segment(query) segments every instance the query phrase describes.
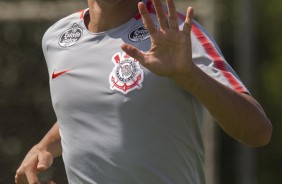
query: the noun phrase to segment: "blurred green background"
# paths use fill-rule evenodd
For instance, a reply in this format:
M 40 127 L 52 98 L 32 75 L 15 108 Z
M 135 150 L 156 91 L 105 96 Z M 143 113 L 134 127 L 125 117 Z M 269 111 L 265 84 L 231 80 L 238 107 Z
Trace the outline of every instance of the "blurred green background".
M 282 55 L 282 1 L 278 0 L 214 0 L 215 29 L 214 36 L 227 60 L 242 78 L 251 92 L 262 105 L 273 124 L 273 134 L 270 144 L 261 148 L 242 148 L 218 128 L 215 135 L 216 149 L 215 161 L 216 167 L 216 184 L 282 184 L 282 162 L 282 126 L 279 122 L 282 109 Z M 76 0 L 47 1 L 17 0 L 0 0 L 0 98 L 0 184 L 13 184 L 15 172 L 28 150 L 42 138 L 56 120 L 50 100 L 47 69 L 41 49 L 41 39 L 47 28 L 54 23 L 57 19 L 86 7 L 86 1 Z M 53 166 L 45 173 L 40 175 L 42 182 L 52 178 L 59 184 L 67 183 L 61 158 L 57 158 Z M 237 163 L 250 158 L 252 163 L 246 170 L 251 168 L 253 177 L 250 181 L 246 180 L 242 181 L 240 177 L 245 171 L 243 166 Z M 201 24 L 203 20 L 196 12 L 205 12 L 205 6 L 210 6 L 203 1 L 203 5 L 195 7 L 196 17 Z M 184 2 L 193 5 L 202 0 L 187 0 Z M 244 55 L 239 55 L 243 52 L 250 53 L 251 57 Z M 242 150 L 247 152 L 252 154 L 242 154 Z M 250 39 L 247 43 L 245 36 Z M 207 184 L 213 183 L 207 180 Z M 53 12 L 59 9 L 59 12 Z

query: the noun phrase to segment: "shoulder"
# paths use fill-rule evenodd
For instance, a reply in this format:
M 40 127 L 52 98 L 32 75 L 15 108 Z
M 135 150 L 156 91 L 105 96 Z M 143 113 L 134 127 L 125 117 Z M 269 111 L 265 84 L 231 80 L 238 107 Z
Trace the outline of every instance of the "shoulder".
M 77 24 L 81 21 L 83 21 L 83 19 L 84 13 L 89 9 L 85 9 L 80 11 L 79 11 L 63 18 L 59 20 L 50 27 L 47 30 L 44 35 L 42 41 L 42 47 L 46 60 L 47 58 L 47 52 L 49 47 L 51 43 L 56 43 L 52 41 L 58 40 L 63 32 L 71 28 L 72 28 L 73 25 Z
M 59 20 L 51 26 L 48 28 L 43 37 L 42 44 L 46 43 L 47 41 L 51 39 L 55 39 L 64 31 L 69 28 L 75 23 L 77 23 L 83 19 L 84 12 L 88 9 L 84 9 L 86 10 L 82 10 L 67 16 Z

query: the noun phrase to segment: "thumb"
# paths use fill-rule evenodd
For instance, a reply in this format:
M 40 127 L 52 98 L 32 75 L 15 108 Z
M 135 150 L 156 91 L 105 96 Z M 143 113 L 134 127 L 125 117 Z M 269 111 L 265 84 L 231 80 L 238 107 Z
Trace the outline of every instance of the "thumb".
M 42 151 L 44 152 L 40 152 L 38 156 L 38 162 L 37 167 L 38 171 L 43 171 L 47 169 L 52 165 L 53 161 L 53 156 L 51 155 L 52 154 L 46 151 Z

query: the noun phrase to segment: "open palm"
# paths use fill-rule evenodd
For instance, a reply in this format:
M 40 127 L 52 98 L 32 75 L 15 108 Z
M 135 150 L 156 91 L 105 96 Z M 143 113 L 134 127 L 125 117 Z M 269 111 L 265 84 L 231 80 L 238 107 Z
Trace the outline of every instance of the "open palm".
M 192 68 L 192 58 L 191 39 L 190 35 L 192 23 L 193 10 L 192 8 L 188 8 L 184 25 L 182 30 L 179 30 L 178 18 L 175 6 L 173 0 L 166 0 L 168 8 L 168 14 L 167 16 L 160 0 L 153 0 L 160 27 L 159 31 L 155 26 L 155 24 L 150 16 L 148 11 L 145 6 L 141 1 L 138 6 L 143 22 L 150 35 L 151 39 L 151 49 L 147 52 L 143 52 L 132 46 L 128 44 L 121 45 L 121 47 L 127 54 L 136 59 L 144 66 L 154 73 L 162 76 L 175 77 L 173 76 L 189 73 Z

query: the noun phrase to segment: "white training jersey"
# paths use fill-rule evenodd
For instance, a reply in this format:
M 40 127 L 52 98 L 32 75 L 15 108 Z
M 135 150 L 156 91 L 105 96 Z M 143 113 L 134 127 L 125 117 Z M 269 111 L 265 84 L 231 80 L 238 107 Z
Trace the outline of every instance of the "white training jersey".
M 104 32 L 92 33 L 87 30 L 83 18 L 89 13 L 87 9 L 69 16 L 60 20 L 47 30 L 43 39 L 43 49 L 49 72 L 52 101 L 59 125 L 63 151 L 63 158 L 68 179 L 70 184 L 201 184 L 205 183 L 203 168 L 204 158 L 204 152 L 201 132 L 204 115 L 204 108 L 191 94 L 181 88 L 170 79 L 153 74 L 135 60 L 124 53 L 120 47 L 122 43 L 129 43 L 143 51 L 150 50 L 150 37 L 143 24 L 139 14 L 120 26 Z M 193 61 L 207 74 L 221 83 L 240 92 L 247 92 L 235 73 L 225 61 L 214 41 L 198 23 L 194 22 L 192 32 Z M 159 27 L 158 21 L 150 0 L 145 0 L 148 9 L 157 27 Z M 183 25 L 183 15 L 179 14 L 180 29 Z

